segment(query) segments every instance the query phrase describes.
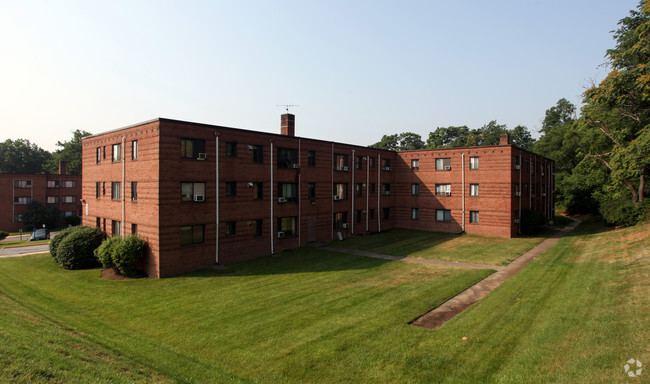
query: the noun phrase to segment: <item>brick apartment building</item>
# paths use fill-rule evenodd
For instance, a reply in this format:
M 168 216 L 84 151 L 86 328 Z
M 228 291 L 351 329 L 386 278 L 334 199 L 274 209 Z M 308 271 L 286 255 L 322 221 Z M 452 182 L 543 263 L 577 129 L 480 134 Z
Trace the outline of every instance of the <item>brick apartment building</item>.
M 0 230 L 9 231 L 17 231 L 21 229 L 32 230 L 24 227 L 22 216 L 31 202 L 38 202 L 45 206 L 58 208 L 63 217 L 76 215 L 81 216 L 81 175 L 66 175 L 66 162 L 59 162 L 59 175 L 39 174 L 0 174 Z
M 110 235 L 137 233 L 148 240 L 150 249 L 142 268 L 152 277 L 165 277 L 196 269 L 290 249 L 315 241 L 326 242 L 334 239 L 399 227 L 449 232 L 461 232 L 510 237 L 518 234 L 521 209 L 532 207 L 551 218 L 553 214 L 553 161 L 509 145 L 506 136 L 498 146 L 396 152 L 326 141 L 296 137 L 294 115 L 283 114 L 280 135 L 162 118 L 83 138 L 83 225 L 99 227 Z

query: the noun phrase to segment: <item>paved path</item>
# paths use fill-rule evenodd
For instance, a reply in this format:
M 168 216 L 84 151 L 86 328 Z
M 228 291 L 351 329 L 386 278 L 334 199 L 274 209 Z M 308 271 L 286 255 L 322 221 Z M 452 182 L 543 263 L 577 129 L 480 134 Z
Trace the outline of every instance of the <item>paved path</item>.
M 19 247 L 5 248 L 0 249 L 0 258 L 24 256 L 30 254 L 49 253 L 49 244 L 43 244 L 39 245 L 36 245 Z

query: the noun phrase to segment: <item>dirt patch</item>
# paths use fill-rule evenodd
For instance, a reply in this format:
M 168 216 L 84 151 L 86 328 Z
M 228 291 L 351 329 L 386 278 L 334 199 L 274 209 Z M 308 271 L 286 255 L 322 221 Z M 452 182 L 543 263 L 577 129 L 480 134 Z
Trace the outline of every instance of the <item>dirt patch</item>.
M 101 278 L 112 280 L 128 280 L 139 279 L 147 276 L 137 276 L 131 277 L 125 276 L 118 274 L 115 270 L 111 268 L 112 269 L 106 269 L 101 271 Z

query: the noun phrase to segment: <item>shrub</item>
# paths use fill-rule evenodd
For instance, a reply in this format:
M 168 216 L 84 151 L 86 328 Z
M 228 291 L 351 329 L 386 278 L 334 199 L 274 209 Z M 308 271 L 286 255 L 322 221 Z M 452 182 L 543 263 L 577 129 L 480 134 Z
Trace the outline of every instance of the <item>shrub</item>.
M 91 268 L 99 266 L 98 260 L 94 254 L 94 250 L 100 246 L 106 235 L 98 228 L 81 226 L 82 227 L 71 227 L 76 229 L 61 240 L 56 251 L 56 259 L 64 269 L 80 269 Z
M 113 237 L 105 239 L 99 247 L 95 249 L 94 254 L 98 259 L 104 268 L 108 269 L 110 268 L 114 268 L 115 266 L 112 260 L 112 253 L 115 245 L 123 239 L 120 237 Z
M 73 227 L 64 229 L 57 234 L 50 242 L 49 247 L 50 253 L 53 259 L 59 264 L 61 264 L 57 256 L 58 248 L 62 240 L 72 233 L 81 229 L 83 227 Z
M 9 233 L 4 231 L 0 231 L 0 240 L 2 240 L 6 238 L 9 234 Z
M 528 209 L 523 209 L 521 215 L 521 228 L 522 234 L 527 235 L 533 235 L 539 233 L 545 223 L 545 216 L 540 212 Z
M 648 208 L 648 204 L 635 205 L 630 199 L 624 198 L 602 201 L 600 207 L 600 213 L 609 225 L 630 226 L 634 225 L 646 219 L 647 212 Z
M 74 226 L 78 226 L 81 222 L 81 217 L 74 215 L 73 216 L 69 216 L 65 217 L 65 221 L 66 225 Z
M 136 235 L 132 235 L 122 239 L 112 246 L 112 262 L 118 272 L 123 275 L 128 276 L 135 276 L 138 272 L 137 264 L 145 255 L 147 247 L 147 242 Z

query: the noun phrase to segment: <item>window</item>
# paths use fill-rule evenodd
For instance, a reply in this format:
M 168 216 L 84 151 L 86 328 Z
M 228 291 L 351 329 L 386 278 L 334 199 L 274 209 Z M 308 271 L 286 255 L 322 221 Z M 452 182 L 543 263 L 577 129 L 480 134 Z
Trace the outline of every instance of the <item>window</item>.
M 470 157 L 470 170 L 474 170 L 479 169 L 479 157 Z
M 258 145 L 254 145 L 253 148 L 253 161 L 257 163 L 263 163 L 263 146 Z
M 411 162 L 411 168 L 414 170 L 419 170 L 419 159 L 412 159 Z
M 76 188 L 76 181 L 72 180 L 73 181 L 64 181 L 63 184 L 63 188 Z
M 357 210 L 356 213 L 356 221 L 357 223 L 361 223 L 363 214 L 363 210 Z
M 98 216 L 96 219 L 96 226 L 97 228 L 101 228 L 101 220 Z
M 374 157 L 370 157 L 369 159 L 369 163 L 371 168 L 375 168 L 376 166 L 376 159 Z
M 102 149 L 101 147 L 97 147 L 96 150 L 96 162 L 97 164 L 101 163 L 102 155 Z
M 105 159 L 106 159 L 106 153 L 107 155 L 106 146 L 103 146 L 102 153 L 102 158 Z
M 334 169 L 338 171 L 347 171 L 348 169 L 348 155 L 342 154 L 335 154 L 334 159 Z
M 451 159 L 449 158 L 437 158 L 436 161 L 436 170 L 450 170 L 451 168 Z
M 136 235 L 138 234 L 138 225 L 136 224 L 131 224 L 131 234 Z
M 355 190 L 356 196 L 360 197 L 363 196 L 363 184 L 361 183 L 356 183 Z
M 479 223 L 479 212 L 477 211 L 470 211 L 470 223 Z
M 436 184 L 436 195 L 441 196 L 450 196 L 451 194 L 451 184 Z
M 105 195 L 106 193 L 106 182 L 102 182 L 102 195 Z
M 136 182 L 131 182 L 131 200 L 133 201 L 137 201 L 138 195 L 138 189 L 137 191 L 138 183 Z
M 263 183 L 261 182 L 257 182 L 253 183 L 253 199 L 258 200 L 262 200 L 263 198 Z
M 415 195 L 419 195 L 419 184 L 411 184 L 411 194 L 415 196 Z
M 519 186 L 518 184 L 514 184 L 514 194 L 516 197 L 520 197 L 521 195 L 520 191 Z
M 375 193 L 376 188 L 376 184 L 375 183 L 371 183 L 370 186 L 370 193 Z
M 195 201 L 200 202 L 205 201 L 205 182 L 181 182 L 181 201 Z
M 50 204 L 54 204 L 58 203 L 58 196 L 47 196 L 47 203 Z
M 117 162 L 121 160 L 121 144 L 115 144 L 113 145 L 112 146 L 112 160 L 113 162 Z
M 236 157 L 237 155 L 237 143 L 235 142 L 226 142 L 226 156 L 231 157 Z
M 533 159 L 531 159 L 530 164 L 530 172 L 533 176 L 535 173 L 535 160 Z
M 375 217 L 375 211 L 374 209 L 370 209 L 369 212 L 369 218 L 372 219 Z
M 307 152 L 308 162 L 308 166 L 311 167 L 315 167 L 316 165 L 315 151 L 309 151 Z
M 336 200 L 346 200 L 347 198 L 347 186 L 349 186 L 345 183 L 336 183 L 338 184 L 334 184 L 333 193 L 335 197 L 333 198 Z
M 383 161 L 383 165 L 382 169 L 387 171 L 390 170 L 390 160 L 387 159 Z
M 72 210 L 74 211 L 64 211 L 64 217 L 76 216 L 74 215 L 76 215 L 76 211 Z
M 391 187 L 390 184 L 386 183 L 385 183 L 383 184 L 382 185 L 382 194 L 387 196 L 390 195 L 391 191 Z
M 137 160 L 138 158 L 138 142 L 137 140 L 133 140 L 131 143 L 131 159 L 133 160 Z
M 277 219 L 277 224 L 278 230 L 279 232 L 283 232 L 285 236 L 291 235 L 295 235 L 296 233 L 296 217 L 282 217 Z
M 297 183 L 278 183 L 278 198 L 284 198 L 288 201 L 296 201 L 297 199 Z
M 14 204 L 21 205 L 26 205 L 31 203 L 31 197 L 14 197 Z
M 479 184 L 470 184 L 470 196 L 478 196 L 479 194 Z
M 262 219 L 256 219 L 258 220 L 253 220 L 253 235 L 256 236 L 261 236 L 263 233 L 262 228 L 263 223 Z
M 121 223 L 120 221 L 112 220 L 112 235 L 113 237 L 120 236 Z
M 226 232 L 226 236 L 232 236 L 236 234 L 236 222 L 226 222 L 225 224 Z
M 535 184 L 531 184 L 530 187 L 530 192 L 532 197 L 535 197 L 535 186 L 536 186 Z
M 415 220 L 419 219 L 419 208 L 412 208 L 411 213 L 411 217 L 414 221 Z
M 17 188 L 31 188 L 32 184 L 31 180 L 14 180 L 14 187 Z
M 14 222 L 22 222 L 23 220 L 23 214 L 14 214 Z
M 111 185 L 111 198 L 115 200 L 119 200 L 121 197 L 121 183 L 119 182 L 112 182 Z
M 513 156 L 513 164 L 515 169 L 519 169 L 520 167 L 519 157 L 515 156 L 514 158 Z
M 308 183 L 308 189 L 307 187 L 308 194 L 308 198 L 311 199 L 315 199 L 315 183 Z
M 277 164 L 278 168 L 292 168 L 294 164 L 298 164 L 298 151 L 295 149 L 282 148 L 278 148 L 278 162 Z
M 76 196 L 63 196 L 62 202 L 65 203 L 72 203 L 76 202 Z
M 236 182 L 226 182 L 225 185 L 225 196 L 236 196 L 237 188 L 236 189 L 237 185 Z
M 436 209 L 436 219 L 437 221 L 446 222 L 450 222 L 451 220 L 451 211 L 449 210 L 438 209 L 437 211 Z
M 200 244 L 204 242 L 204 235 L 205 225 L 190 225 L 188 226 L 183 226 L 180 228 L 181 236 L 181 246 L 184 246 L 194 244 Z
M 47 187 L 50 188 L 59 188 L 59 181 L 57 180 L 50 180 L 48 181 L 47 182 Z
M 383 219 L 390 219 L 390 208 L 383 208 Z
M 199 154 L 201 153 L 205 154 L 205 140 L 193 139 L 181 139 L 181 158 L 190 158 L 195 159 L 199 158 Z
M 335 213 L 334 222 L 334 229 L 339 229 L 346 228 L 348 224 L 348 217 L 347 212 L 337 212 Z
M 356 169 L 363 169 L 363 156 L 357 156 L 356 163 L 355 165 Z

